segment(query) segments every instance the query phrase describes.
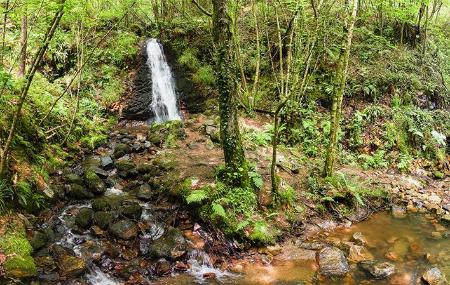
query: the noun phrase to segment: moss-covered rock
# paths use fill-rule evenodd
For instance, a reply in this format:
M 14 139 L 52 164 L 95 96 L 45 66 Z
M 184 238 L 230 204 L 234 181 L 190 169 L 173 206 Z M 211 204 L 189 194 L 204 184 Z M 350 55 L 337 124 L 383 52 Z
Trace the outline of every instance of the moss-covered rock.
M 70 173 L 65 176 L 66 183 L 67 182 L 71 184 L 73 183 L 75 184 L 82 185 L 83 183 L 83 179 L 79 175 L 72 173 Z
M 87 169 L 89 170 L 85 170 L 84 177 L 85 182 L 88 188 L 92 193 L 97 194 L 101 194 L 105 192 L 106 190 L 106 186 L 102 179 L 91 169 Z
M 92 201 L 92 208 L 95 212 L 104 211 L 113 211 L 118 210 L 121 206 L 123 202 L 123 198 L 119 196 L 106 196 L 98 198 L 97 198 Z
M 118 215 L 114 212 L 100 211 L 101 212 L 96 212 L 93 216 L 94 223 L 100 227 L 102 229 L 107 229 L 111 223 Z
M 112 234 L 116 237 L 121 239 L 128 240 L 136 237 L 138 233 L 138 229 L 136 225 L 133 221 L 125 219 L 124 219 L 110 225 L 109 230 L 111 234 Z
M 155 259 L 164 258 L 172 260 L 176 260 L 182 257 L 186 253 L 187 245 L 186 241 L 182 234 L 180 230 L 175 228 L 169 228 L 167 232 L 160 238 L 153 242 L 150 246 L 148 250 L 148 254 L 150 257 Z
M 81 258 L 69 255 L 64 255 L 59 258 L 58 267 L 60 268 L 61 274 L 61 275 L 72 278 L 80 275 L 87 269 L 86 262 Z
M 136 167 L 137 171 L 141 174 L 148 174 L 151 176 L 157 175 L 158 174 L 158 170 L 157 166 L 156 166 L 152 164 L 144 163 L 146 164 L 141 164 Z
M 17 255 L 8 258 L 5 262 L 4 267 L 7 277 L 12 278 L 24 279 L 26 278 L 33 277 L 37 275 L 37 269 L 33 259 L 31 256 L 25 256 Z
M 137 203 L 131 203 L 123 206 L 121 211 L 122 215 L 131 219 L 135 220 L 139 220 L 141 216 L 142 212 L 142 207 Z
M 119 158 L 130 152 L 130 149 L 128 145 L 120 143 L 116 145 L 114 149 L 114 154 L 113 154 L 115 158 Z
M 31 246 L 32 246 L 35 251 L 40 249 L 46 245 L 49 239 L 46 233 L 40 231 L 36 231 L 33 235 L 32 239 L 30 241 Z
M 121 160 L 116 162 L 116 167 L 118 171 L 118 175 L 122 178 L 127 178 L 136 177 L 138 174 L 135 164 L 130 161 L 126 160 Z
M 94 211 L 92 209 L 88 208 L 81 208 L 75 218 L 75 223 L 79 226 L 84 229 L 88 228 L 92 223 Z
M 93 193 L 90 192 L 82 186 L 78 184 L 70 184 L 66 185 L 66 193 L 68 197 L 74 199 L 78 200 L 89 199 L 94 197 Z
M 7 225 L 4 233 L 0 237 L 0 250 L 3 251 L 7 258 L 4 264 L 5 273 L 7 277 L 16 278 L 20 279 L 35 276 L 38 274 L 34 260 L 31 255 L 33 249 L 26 237 L 25 230 L 20 221 L 13 221 Z

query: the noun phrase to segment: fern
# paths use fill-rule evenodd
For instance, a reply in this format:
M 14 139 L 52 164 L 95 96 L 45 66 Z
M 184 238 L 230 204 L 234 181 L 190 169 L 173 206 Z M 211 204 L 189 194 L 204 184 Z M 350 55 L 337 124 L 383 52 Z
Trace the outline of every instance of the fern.
M 195 203 L 199 203 L 208 198 L 208 197 L 207 193 L 203 190 L 196 190 L 194 191 L 186 197 L 186 201 L 188 204 Z
M 226 218 L 227 216 L 225 210 L 222 206 L 222 205 L 215 203 L 213 203 L 212 206 L 212 214 L 213 216 L 217 216 L 222 218 Z

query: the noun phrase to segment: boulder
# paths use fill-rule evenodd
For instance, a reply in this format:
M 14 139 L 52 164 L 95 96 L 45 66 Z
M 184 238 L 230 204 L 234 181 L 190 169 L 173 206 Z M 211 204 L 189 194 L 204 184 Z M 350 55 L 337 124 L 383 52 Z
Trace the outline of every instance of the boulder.
M 155 274 L 159 276 L 170 274 L 171 270 L 171 263 L 165 259 L 161 258 L 163 259 L 158 260 L 155 267 Z
M 390 276 L 395 273 L 395 267 L 392 263 L 386 262 L 368 261 L 364 261 L 359 264 L 360 268 L 368 274 L 375 279 L 384 279 Z
M 142 212 L 142 207 L 137 203 L 131 203 L 123 206 L 121 211 L 122 215 L 128 218 L 135 220 L 139 220 L 141 216 Z
M 90 169 L 89 169 L 85 171 L 84 176 L 85 182 L 88 188 L 92 193 L 97 194 L 103 194 L 106 190 L 106 186 L 102 179 L 100 178 L 94 170 Z
M 152 190 L 149 184 L 144 184 L 140 186 L 139 187 L 136 192 L 136 197 L 141 200 L 146 201 L 150 201 L 153 195 L 153 194 Z
M 92 209 L 88 208 L 81 208 L 75 218 L 75 223 L 79 226 L 84 229 L 88 228 L 92 223 L 94 211 Z
M 125 219 L 112 224 L 109 226 L 109 230 L 115 237 L 126 240 L 129 240 L 136 237 L 138 233 L 138 229 L 136 225 L 133 221 Z
M 89 199 L 94 197 L 94 196 L 91 192 L 87 191 L 84 187 L 78 184 L 69 184 L 65 186 L 67 195 L 70 198 L 78 200 Z
M 119 158 L 129 153 L 130 151 L 130 150 L 127 144 L 120 143 L 116 145 L 114 149 L 114 153 L 113 154 L 115 158 Z
M 186 253 L 187 247 L 187 243 L 180 230 L 175 228 L 169 228 L 163 236 L 153 242 L 150 246 L 148 250 L 148 254 L 149 254 L 151 258 L 157 259 L 164 258 L 170 260 L 176 260 L 182 257 Z
M 78 175 L 74 173 L 70 173 L 65 176 L 65 181 L 70 184 L 75 184 L 82 185 L 83 183 L 83 178 Z
M 363 245 L 367 244 L 367 241 L 364 235 L 360 232 L 355 232 L 352 236 L 352 241 L 359 245 Z
M 65 255 L 59 258 L 58 266 L 60 270 L 61 275 L 63 276 L 72 278 L 77 277 L 84 273 L 87 268 L 86 262 L 81 258 L 74 256 L 69 255 Z
M 423 281 L 427 284 L 432 285 L 443 285 L 448 284 L 444 276 L 441 272 L 437 267 L 435 267 L 426 271 L 422 276 Z
M 114 166 L 113 160 L 112 160 L 111 156 L 103 156 L 100 158 L 101 162 L 101 167 L 105 170 L 109 170 L 113 168 Z
M 31 256 L 27 256 L 15 255 L 7 258 L 3 265 L 3 268 L 6 276 L 10 278 L 21 279 L 33 277 L 37 275 L 37 269 L 33 259 Z
M 124 178 L 129 178 L 137 176 L 138 174 L 136 167 L 131 161 L 125 160 L 121 160 L 116 162 L 116 169 L 117 167 L 119 177 Z
M 31 240 L 30 239 L 30 243 L 34 250 L 36 251 L 42 248 L 46 245 L 49 240 L 47 234 L 41 231 L 37 231 L 33 233 L 33 236 Z
M 97 198 L 92 201 L 92 209 L 96 212 L 100 211 L 104 211 L 119 210 L 123 203 L 123 198 L 120 196 L 102 196 L 104 197 Z
M 326 247 L 319 251 L 318 256 L 318 261 L 321 274 L 328 277 L 341 277 L 345 275 L 349 270 L 349 266 L 346 258 L 343 251 L 335 247 Z
M 101 211 L 94 213 L 93 218 L 94 224 L 98 225 L 101 229 L 107 229 L 111 223 L 117 216 L 118 215 L 113 212 Z
M 349 249 L 349 253 L 348 258 L 349 261 L 354 263 L 358 263 L 363 261 L 372 260 L 374 259 L 374 257 L 364 246 L 356 245 L 351 245 Z

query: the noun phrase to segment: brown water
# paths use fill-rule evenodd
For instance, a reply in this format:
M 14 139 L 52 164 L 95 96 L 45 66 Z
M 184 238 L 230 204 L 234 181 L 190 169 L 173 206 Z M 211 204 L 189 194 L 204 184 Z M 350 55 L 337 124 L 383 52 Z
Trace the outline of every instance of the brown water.
M 314 258 L 314 252 L 300 249 L 291 242 L 285 245 L 281 254 L 274 257 L 270 264 L 264 265 L 259 262 L 253 263 L 247 262 L 240 268 L 240 272 L 233 275 L 218 275 L 218 279 L 202 279 L 202 275 L 207 272 L 207 268 L 203 271 L 199 270 L 195 273 L 179 275 L 160 280 L 157 284 L 193 284 L 197 283 L 214 284 L 327 284 L 389 284 L 393 285 L 420 284 L 420 278 L 424 271 L 432 267 L 438 267 L 446 276 L 450 278 L 450 229 L 445 227 L 432 217 L 425 215 L 409 215 L 402 219 L 393 218 L 389 213 L 379 213 L 364 222 L 328 233 L 322 234 L 329 237 L 315 239 L 316 241 L 332 243 L 344 243 L 351 240 L 354 233 L 361 232 L 367 242 L 366 246 L 377 261 L 388 261 L 394 264 L 397 272 L 389 278 L 384 280 L 374 280 L 358 269 L 356 264 L 350 264 L 351 270 L 343 280 L 332 280 L 319 278 L 317 274 L 318 267 Z

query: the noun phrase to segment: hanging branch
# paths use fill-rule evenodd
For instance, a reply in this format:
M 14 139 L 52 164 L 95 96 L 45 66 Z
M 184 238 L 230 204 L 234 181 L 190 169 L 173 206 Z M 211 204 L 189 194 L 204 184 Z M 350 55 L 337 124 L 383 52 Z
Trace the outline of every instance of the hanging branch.
M 38 126 L 41 126 L 50 114 L 58 102 L 68 91 L 72 84 L 75 80 L 84 67 L 89 61 L 93 56 L 95 52 L 100 45 L 100 44 L 104 42 L 104 41 L 119 23 L 123 21 L 123 20 L 126 16 L 131 10 L 131 8 L 136 4 L 136 0 L 127 10 L 127 12 L 119 19 L 120 20 L 108 30 L 97 43 L 94 48 L 87 57 L 85 61 L 83 63 L 77 70 L 75 74 L 70 81 L 58 98 L 53 102 L 49 110 L 44 116 L 39 123 Z
M 207 16 L 212 17 L 212 13 L 208 11 L 203 7 L 195 0 L 192 0 L 192 3 L 196 5 L 199 10 Z
M 64 13 L 64 6 L 65 0 L 60 0 L 60 6 L 54 17 L 50 26 L 45 36 L 43 45 L 39 49 L 35 56 L 28 72 L 26 76 L 26 84 L 22 88 L 20 96 L 18 102 L 17 110 L 14 114 L 12 122 L 8 136 L 4 147 L 1 153 L 0 168 L 0 175 L 4 175 L 7 163 L 7 159 L 10 149 L 19 117 L 30 87 L 35 74 L 39 66 L 53 36 L 57 28 Z

